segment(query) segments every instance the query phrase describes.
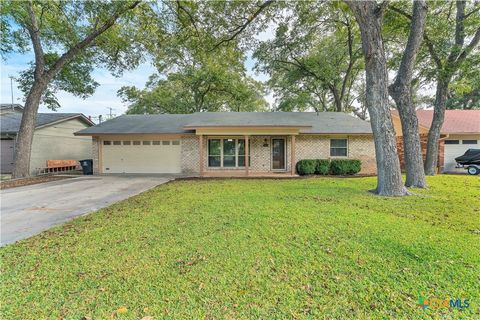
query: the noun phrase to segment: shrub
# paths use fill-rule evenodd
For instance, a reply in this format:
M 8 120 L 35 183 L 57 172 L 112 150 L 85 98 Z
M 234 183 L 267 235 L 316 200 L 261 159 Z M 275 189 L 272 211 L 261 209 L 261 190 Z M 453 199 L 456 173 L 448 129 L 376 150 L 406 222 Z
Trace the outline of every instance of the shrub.
M 352 175 L 358 173 L 361 169 L 361 161 L 356 159 L 332 159 L 330 162 L 330 173 L 334 175 Z
M 311 175 L 315 174 L 322 175 L 352 175 L 360 172 L 361 168 L 361 161 L 356 159 L 334 159 L 330 160 L 326 159 L 307 159 L 301 160 L 296 164 L 297 171 L 299 175 Z
M 316 169 L 316 160 L 299 160 L 301 161 L 297 162 L 297 171 L 299 175 L 311 175 L 315 173 Z
M 326 175 L 328 175 L 330 171 L 330 160 L 326 159 L 317 159 L 316 162 L 315 174 Z

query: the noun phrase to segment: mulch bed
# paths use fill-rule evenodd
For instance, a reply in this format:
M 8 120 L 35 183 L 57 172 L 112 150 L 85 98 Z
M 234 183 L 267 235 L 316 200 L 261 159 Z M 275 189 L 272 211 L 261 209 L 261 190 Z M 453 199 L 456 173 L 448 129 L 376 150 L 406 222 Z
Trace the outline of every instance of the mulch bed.
M 35 177 L 25 178 L 9 180 L 0 182 L 0 189 L 6 189 L 36 184 L 65 179 L 72 178 L 75 176 L 37 176 Z

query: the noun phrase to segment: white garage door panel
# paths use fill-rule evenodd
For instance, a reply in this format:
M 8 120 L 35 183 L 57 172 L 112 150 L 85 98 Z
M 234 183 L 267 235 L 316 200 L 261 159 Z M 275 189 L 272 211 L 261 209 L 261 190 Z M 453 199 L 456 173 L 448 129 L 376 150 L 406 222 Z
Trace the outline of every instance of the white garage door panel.
M 102 152 L 103 156 L 102 161 L 103 173 L 181 173 L 180 160 L 181 149 L 180 145 L 173 145 L 102 145 Z
M 464 169 L 455 168 L 456 164 L 455 158 L 460 156 L 464 154 L 468 149 L 476 148 L 480 148 L 480 144 L 462 144 L 462 140 L 460 139 L 458 144 L 445 144 L 444 155 L 444 172 L 464 172 Z

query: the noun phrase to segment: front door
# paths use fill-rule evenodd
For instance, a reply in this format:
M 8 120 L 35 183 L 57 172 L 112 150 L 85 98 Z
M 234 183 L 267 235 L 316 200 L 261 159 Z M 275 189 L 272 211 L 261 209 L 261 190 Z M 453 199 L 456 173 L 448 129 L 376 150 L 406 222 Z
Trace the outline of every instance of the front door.
M 283 138 L 273 138 L 272 141 L 272 169 L 275 170 L 284 170 L 286 169 L 285 158 L 285 139 Z

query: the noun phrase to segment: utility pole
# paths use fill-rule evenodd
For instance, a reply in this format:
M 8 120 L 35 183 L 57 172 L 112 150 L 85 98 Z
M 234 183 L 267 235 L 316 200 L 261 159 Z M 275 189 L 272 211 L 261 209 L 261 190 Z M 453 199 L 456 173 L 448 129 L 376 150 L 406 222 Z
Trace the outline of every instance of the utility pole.
M 14 77 L 10 75 L 9 77 L 11 81 L 10 80 L 11 84 L 11 105 L 13 111 L 14 109 L 14 102 L 13 87 L 13 81 Z
M 109 118 L 110 120 L 113 116 L 113 115 L 112 111 L 115 110 L 115 109 L 111 107 L 107 107 L 108 110 L 109 108 Z

